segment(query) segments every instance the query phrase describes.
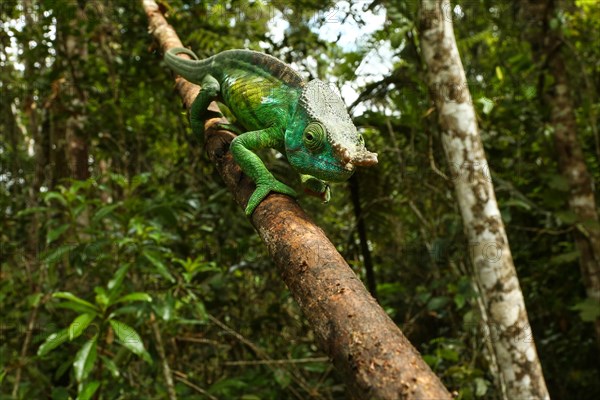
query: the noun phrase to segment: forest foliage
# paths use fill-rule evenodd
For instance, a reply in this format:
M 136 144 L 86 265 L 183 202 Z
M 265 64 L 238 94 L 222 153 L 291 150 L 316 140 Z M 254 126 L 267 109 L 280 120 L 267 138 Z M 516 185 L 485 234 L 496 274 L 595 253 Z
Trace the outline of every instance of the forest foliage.
M 205 156 L 199 139 L 192 136 L 186 114 L 159 49 L 150 36 L 140 1 L 5 1 L 0 2 L 0 200 L 2 228 L 0 235 L 0 398 L 161 399 L 173 395 L 163 375 L 163 363 L 169 363 L 177 397 L 188 399 L 346 398 L 341 380 L 314 341 L 314 335 L 276 271 L 261 241 Z M 481 325 L 469 256 L 474 246 L 482 246 L 494 257 L 494 243 L 468 243 L 453 190 L 453 181 L 481 173 L 493 181 L 531 323 L 515 335 L 515 340 L 535 340 L 550 394 L 553 399 L 600 398 L 598 347 L 592 322 L 600 316 L 600 306 L 587 300 L 572 234 L 580 222 L 568 207 L 569 184 L 559 172 L 548 112 L 542 95 L 553 80 L 525 37 L 528 22 L 518 18 L 520 1 L 462 1 L 444 16 L 452 19 L 488 161 L 488 165 L 458 166 L 446 165 L 431 96 L 453 96 L 445 89 L 428 92 L 418 39 L 416 1 L 321 2 L 309 0 L 295 2 L 236 0 L 209 2 L 161 1 L 161 6 L 183 42 L 202 58 L 233 47 L 264 51 L 288 62 L 306 78 L 319 77 L 340 87 L 369 148 L 379 153 L 379 167 L 357 171 L 354 180 L 368 245 L 362 247 L 349 183 L 334 184 L 329 205 L 303 194 L 298 199 L 359 276 L 366 281 L 365 250 L 374 267 L 376 298 L 447 387 L 463 399 L 500 399 L 487 356 L 495 331 Z M 594 0 L 565 2 L 551 21 L 551 29 L 562 32 L 580 140 L 593 181 L 600 181 L 599 95 L 600 83 L 600 8 Z M 300 181 L 281 158 L 265 152 L 268 168 L 298 190 Z

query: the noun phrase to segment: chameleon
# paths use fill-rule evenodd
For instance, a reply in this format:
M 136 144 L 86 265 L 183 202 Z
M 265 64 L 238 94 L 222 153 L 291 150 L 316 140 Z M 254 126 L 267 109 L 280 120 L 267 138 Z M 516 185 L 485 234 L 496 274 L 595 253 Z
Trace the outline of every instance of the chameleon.
M 219 123 L 218 128 L 226 129 L 238 134 L 230 145 L 230 151 L 243 172 L 255 182 L 256 188 L 250 197 L 245 210 L 245 215 L 250 216 L 263 199 L 272 191 L 296 197 L 296 192 L 292 188 L 275 178 L 255 152 L 261 149 L 272 148 L 283 154 L 293 169 L 300 174 L 300 180 L 306 192 L 321 198 L 325 203 L 330 200 L 330 188 L 328 182 L 342 182 L 350 178 L 357 166 L 371 166 L 377 164 L 377 154 L 367 150 L 362 136 L 353 123 L 341 97 L 324 82 L 317 79 L 306 81 L 292 68 L 278 59 L 267 54 L 243 49 L 227 50 L 201 60 L 189 49 L 177 47 L 169 49 L 164 56 L 165 62 L 174 72 L 190 82 L 202 86 L 190 109 L 190 123 L 194 134 L 203 136 L 205 119 L 215 117 L 214 112 L 207 110 L 209 103 L 216 100 L 226 105 L 236 119 L 236 125 Z M 188 54 L 192 60 L 179 57 L 180 53 Z M 244 128 L 245 132 L 238 128 L 239 124 Z

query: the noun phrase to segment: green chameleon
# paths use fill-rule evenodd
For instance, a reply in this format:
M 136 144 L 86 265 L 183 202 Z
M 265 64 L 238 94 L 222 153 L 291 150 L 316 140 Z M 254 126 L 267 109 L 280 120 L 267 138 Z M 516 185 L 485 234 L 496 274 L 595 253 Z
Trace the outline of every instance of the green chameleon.
M 369 152 L 365 147 L 363 138 L 354 125 L 341 98 L 325 83 L 317 79 L 306 82 L 298 73 L 282 62 L 267 54 L 246 50 L 229 50 L 200 61 L 193 52 L 184 48 L 171 48 L 164 56 L 168 66 L 187 80 L 202 87 L 192 105 L 190 115 L 191 125 L 195 134 L 204 134 L 203 121 L 215 115 L 206 109 L 211 101 L 217 100 L 225 104 L 247 132 L 243 133 L 235 126 L 221 123 L 220 127 L 240 134 L 231 142 L 230 150 L 243 172 L 256 183 L 256 188 L 249 200 L 245 212 L 249 217 L 261 201 L 272 191 L 296 197 L 295 191 L 274 177 L 255 152 L 264 148 L 273 148 L 281 152 L 300 175 L 302 183 L 308 193 L 318 196 L 326 203 L 330 198 L 330 188 L 325 181 L 338 182 L 347 180 L 352 174 L 356 166 L 369 166 L 377 164 L 377 154 Z M 179 52 L 189 55 L 193 60 L 178 57 Z

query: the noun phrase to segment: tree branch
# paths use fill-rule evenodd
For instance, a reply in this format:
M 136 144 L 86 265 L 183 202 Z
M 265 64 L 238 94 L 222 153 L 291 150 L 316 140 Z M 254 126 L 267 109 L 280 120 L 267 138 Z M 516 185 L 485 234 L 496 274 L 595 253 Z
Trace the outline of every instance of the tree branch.
M 280 194 L 270 194 L 256 209 L 250 220 L 263 240 L 283 279 L 314 330 L 319 345 L 332 360 L 347 385 L 349 396 L 356 399 L 451 399 L 448 392 L 395 324 L 376 302 L 320 228 L 314 224 L 293 199 Z M 217 119 L 206 120 L 205 147 L 209 158 L 214 164 L 237 202 L 243 209 L 255 187 L 253 182 L 244 175 L 228 150 L 230 142 L 235 136 L 229 132 L 216 130 Z M 182 45 L 173 28 L 169 26 L 154 1 L 143 0 L 142 4 L 149 20 L 150 31 L 159 42 L 163 51 Z M 178 77 L 175 83 L 188 110 L 198 91 L 198 87 Z

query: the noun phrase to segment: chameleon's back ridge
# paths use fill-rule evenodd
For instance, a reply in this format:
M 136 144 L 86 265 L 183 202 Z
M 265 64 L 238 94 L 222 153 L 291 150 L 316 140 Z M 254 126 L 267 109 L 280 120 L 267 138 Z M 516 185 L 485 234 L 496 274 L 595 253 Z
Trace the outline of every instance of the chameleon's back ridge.
M 244 49 L 237 49 L 227 50 L 207 58 L 203 59 L 199 59 L 191 50 L 184 48 L 172 48 L 167 51 L 165 55 L 165 61 L 174 71 L 191 82 L 198 83 L 194 78 L 202 73 L 218 73 L 219 68 L 226 67 L 232 68 L 247 69 L 249 65 L 260 68 L 267 74 L 281 81 L 291 87 L 300 88 L 304 86 L 306 82 L 300 75 L 300 74 L 285 63 L 270 55 L 255 51 Z M 176 55 L 182 53 L 192 56 L 193 60 L 186 60 Z

